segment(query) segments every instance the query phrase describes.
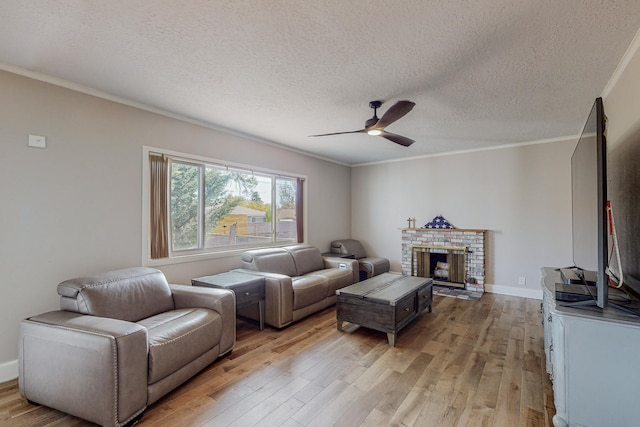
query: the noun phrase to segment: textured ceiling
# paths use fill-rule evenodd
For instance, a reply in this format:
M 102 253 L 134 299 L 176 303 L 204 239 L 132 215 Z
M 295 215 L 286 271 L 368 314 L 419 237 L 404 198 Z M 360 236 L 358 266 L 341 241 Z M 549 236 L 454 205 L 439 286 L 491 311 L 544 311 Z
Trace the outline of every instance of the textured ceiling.
M 637 0 L 396 0 L 360 1 L 326 0 L 308 1 L 290 0 L 180 1 L 136 0 L 1 0 L 0 5 L 0 63 L 40 73 L 180 115 L 347 164 L 357 164 L 571 136 L 579 133 L 595 97 L 600 95 L 640 27 L 640 6 Z M 408 149 L 379 137 L 357 134 L 312 138 L 307 135 L 361 129 L 372 114 L 368 102 L 377 99 L 385 101 L 378 113 L 382 113 L 397 100 L 406 99 L 416 102 L 416 108 L 387 129 L 417 141 Z

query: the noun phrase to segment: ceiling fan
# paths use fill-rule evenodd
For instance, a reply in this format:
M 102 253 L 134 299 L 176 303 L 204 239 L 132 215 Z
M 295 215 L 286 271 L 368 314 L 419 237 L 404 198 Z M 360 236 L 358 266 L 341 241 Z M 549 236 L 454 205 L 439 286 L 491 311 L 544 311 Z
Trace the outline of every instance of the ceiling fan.
M 377 100 L 369 102 L 369 106 L 374 110 L 374 116 L 366 121 L 364 129 L 354 131 L 340 132 L 316 135 L 310 135 L 310 137 L 315 137 L 335 135 L 355 133 L 365 133 L 376 136 L 381 136 L 397 144 L 408 147 L 416 141 L 409 138 L 385 131 L 385 127 L 391 124 L 406 115 L 416 104 L 410 101 L 399 101 L 387 110 L 380 119 L 377 116 L 377 109 L 382 105 L 382 101 Z

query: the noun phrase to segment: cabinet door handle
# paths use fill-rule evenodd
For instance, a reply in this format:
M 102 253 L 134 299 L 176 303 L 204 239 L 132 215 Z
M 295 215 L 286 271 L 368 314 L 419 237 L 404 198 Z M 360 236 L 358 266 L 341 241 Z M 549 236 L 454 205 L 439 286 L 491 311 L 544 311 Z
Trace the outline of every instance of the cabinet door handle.
M 410 310 L 410 308 L 408 307 L 403 310 L 409 312 Z
M 250 296 L 250 292 L 245 292 L 245 296 Z

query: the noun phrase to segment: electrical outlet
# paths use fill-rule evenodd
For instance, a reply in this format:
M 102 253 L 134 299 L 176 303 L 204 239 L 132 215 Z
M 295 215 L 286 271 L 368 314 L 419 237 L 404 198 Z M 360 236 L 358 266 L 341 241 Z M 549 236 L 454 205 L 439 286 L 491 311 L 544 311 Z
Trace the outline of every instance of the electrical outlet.
M 28 139 L 28 145 L 29 147 L 42 148 L 46 148 L 46 137 L 44 136 L 29 134 Z
M 518 284 L 521 285 L 526 285 L 526 277 L 524 276 L 520 276 L 518 280 Z

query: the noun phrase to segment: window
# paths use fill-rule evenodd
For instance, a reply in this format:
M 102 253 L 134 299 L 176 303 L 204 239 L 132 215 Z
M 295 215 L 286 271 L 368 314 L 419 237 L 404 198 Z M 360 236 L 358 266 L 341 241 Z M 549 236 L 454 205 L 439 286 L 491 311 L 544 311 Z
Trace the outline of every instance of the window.
M 177 153 L 156 152 L 148 148 L 149 182 L 149 259 L 169 258 L 225 252 L 238 249 L 289 244 L 303 241 L 302 214 L 302 192 L 304 178 L 265 171 L 255 171 L 246 166 L 234 165 L 224 165 L 212 160 L 191 158 Z

